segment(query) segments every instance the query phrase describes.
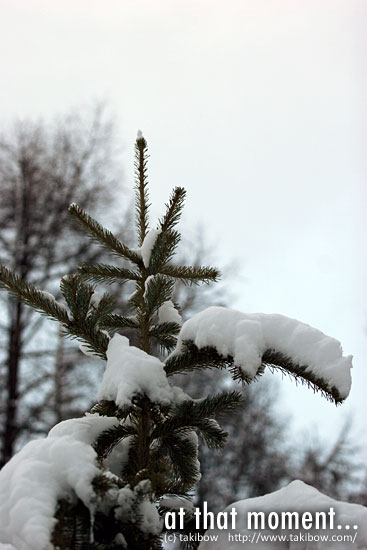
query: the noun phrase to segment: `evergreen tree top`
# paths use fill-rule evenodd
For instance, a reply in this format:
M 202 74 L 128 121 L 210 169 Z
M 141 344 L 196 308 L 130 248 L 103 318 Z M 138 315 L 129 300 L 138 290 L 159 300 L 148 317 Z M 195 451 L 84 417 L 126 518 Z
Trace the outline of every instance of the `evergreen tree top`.
M 351 358 L 343 358 L 340 343 L 305 324 L 282 316 L 259 314 L 245 314 L 224 308 L 210 308 L 189 319 L 182 327 L 178 304 L 173 301 L 174 286 L 177 279 L 187 284 L 210 283 L 218 280 L 220 272 L 216 268 L 176 265 L 173 260 L 180 237 L 177 227 L 184 203 L 185 190 L 179 186 L 174 189 L 156 226 L 150 227 L 147 171 L 148 151 L 146 139 L 139 133 L 135 145 L 135 206 L 138 248 L 130 248 L 74 203 L 68 211 L 88 236 L 121 260 L 123 265 L 82 264 L 76 273 L 61 279 L 61 291 L 67 306 L 58 302 L 50 295 L 23 281 L 3 266 L 0 272 L 0 284 L 17 298 L 60 323 L 67 336 L 81 340 L 83 351 L 108 360 L 96 404 L 86 418 L 67 421 L 54 428 L 46 439 L 28 445 L 0 473 L 0 501 L 7 524 L 0 523 L 0 541 L 3 532 L 7 540 L 12 541 L 14 526 L 9 519 L 9 508 L 12 504 L 7 476 L 18 486 L 17 473 L 23 459 L 38 466 L 31 493 L 36 493 L 36 486 L 51 475 L 57 478 L 46 498 L 59 502 L 56 507 L 49 505 L 46 514 L 43 506 L 23 509 L 27 520 L 18 538 L 27 542 L 19 550 L 40 548 L 27 528 L 35 514 L 45 529 L 45 537 L 57 548 L 83 548 L 146 550 L 161 549 L 161 535 L 164 530 L 163 515 L 175 507 L 166 504 L 172 500 L 190 498 L 200 475 L 197 452 L 199 435 L 210 448 L 221 449 L 227 437 L 217 420 L 221 415 L 235 411 L 242 404 L 241 392 L 223 391 L 195 400 L 170 383 L 170 375 L 209 368 L 230 368 L 235 379 L 248 383 L 258 378 L 267 366 L 295 376 L 337 403 L 349 395 Z M 107 291 L 100 298 L 94 289 L 97 283 L 123 283 L 129 281 L 135 283 L 135 292 L 128 301 L 132 316 L 122 316 L 117 312 L 114 298 Z M 65 453 L 65 462 L 61 463 L 58 455 L 63 443 L 77 449 L 78 465 L 69 452 Z M 69 473 L 83 467 L 83 461 L 88 474 L 81 483 Z M 139 346 L 131 346 L 127 338 L 119 332 L 135 331 Z M 158 345 L 164 359 L 153 356 Z M 28 490 L 20 478 L 20 494 Z M 186 528 L 190 529 L 190 518 L 188 513 Z

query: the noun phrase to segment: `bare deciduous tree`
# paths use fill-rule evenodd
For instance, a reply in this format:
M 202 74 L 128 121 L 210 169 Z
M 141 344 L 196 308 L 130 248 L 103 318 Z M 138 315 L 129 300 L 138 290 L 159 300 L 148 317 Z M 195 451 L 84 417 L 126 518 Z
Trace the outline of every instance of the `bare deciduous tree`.
M 95 258 L 99 251 L 82 239 L 67 218 L 67 206 L 76 200 L 91 211 L 99 211 L 111 201 L 112 196 L 119 192 L 113 168 L 114 158 L 111 121 L 107 120 L 102 106 L 97 108 L 85 118 L 74 113 L 61 119 L 53 125 L 28 121 L 17 123 L 11 132 L 0 138 L 0 263 L 9 265 L 20 277 L 50 291 L 55 291 L 54 281 L 74 267 L 77 261 Z M 49 354 L 42 354 L 41 349 L 45 345 L 45 351 L 55 352 L 54 341 L 49 351 L 51 337 L 39 338 L 41 322 L 29 309 L 15 299 L 7 299 L 2 295 L 1 312 L 1 400 L 1 434 L 3 443 L 0 464 L 6 463 L 13 454 L 16 441 L 23 431 L 37 431 L 34 421 L 38 406 L 35 394 L 41 383 L 48 383 L 49 375 L 43 368 Z M 26 368 L 23 362 L 27 358 L 37 362 L 37 368 Z M 32 395 L 32 405 L 26 409 L 22 408 L 27 394 Z

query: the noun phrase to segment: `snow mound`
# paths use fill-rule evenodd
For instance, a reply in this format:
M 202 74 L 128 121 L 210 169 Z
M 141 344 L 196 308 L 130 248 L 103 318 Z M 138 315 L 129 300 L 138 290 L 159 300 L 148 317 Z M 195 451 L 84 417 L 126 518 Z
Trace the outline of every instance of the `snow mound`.
M 230 512 L 234 507 L 237 513 L 236 530 L 209 530 L 206 534 L 218 535 L 218 539 L 214 541 L 204 541 L 199 546 L 199 550 L 247 550 L 254 547 L 259 550 L 367 550 L 367 508 L 361 505 L 338 501 L 323 494 L 313 487 L 298 480 L 279 490 L 264 496 L 242 500 L 229 505 L 225 511 Z M 332 507 L 335 512 L 334 529 L 312 529 L 307 531 L 299 529 L 292 530 L 288 532 L 280 529 L 253 530 L 247 530 L 247 513 L 263 511 L 267 515 L 273 512 L 298 512 L 300 515 L 305 512 L 328 512 Z M 263 535 L 292 533 L 299 536 L 300 532 L 315 535 L 329 535 L 329 540 L 315 540 L 311 541 L 301 540 L 269 542 L 259 541 L 254 545 L 253 535 L 259 533 Z M 355 540 L 331 540 L 332 536 L 340 537 L 345 535 L 355 537 Z M 241 539 L 238 535 L 249 538 L 247 543 L 245 537 Z M 338 525 L 343 526 L 339 530 Z M 354 529 L 355 524 L 358 528 Z
M 168 300 L 161 305 L 158 310 L 158 324 L 167 323 L 176 323 L 180 325 L 182 324 L 182 320 L 181 316 L 175 307 L 172 301 Z
M 107 363 L 101 384 L 98 396 L 98 400 L 114 400 L 119 407 L 131 404 L 131 400 L 134 395 L 141 394 L 148 396 L 151 401 L 163 404 L 167 404 L 176 399 L 174 391 L 169 384 L 164 370 L 164 366 L 159 359 L 148 354 L 138 348 L 129 345 L 129 340 L 125 337 L 116 333 L 109 343 L 107 351 Z
M 64 421 L 54 427 L 45 439 L 36 440 L 29 443 L 4 466 L 0 473 L 0 541 L 4 544 L 0 548 L 11 550 L 12 545 L 18 550 L 48 550 L 54 548 L 49 541 L 56 522 L 54 516 L 58 499 L 68 496 L 74 491 L 87 507 L 93 506 L 95 495 L 91 483 L 94 477 L 102 472 L 97 466 L 97 456 L 91 444 L 100 433 L 118 423 L 116 418 L 99 417 L 98 415 L 89 415 L 83 418 Z
M 351 385 L 352 356 L 343 357 L 341 345 L 339 341 L 300 321 L 277 314 L 265 314 L 261 313 L 245 314 L 238 311 L 222 307 L 211 307 L 195 315 L 183 324 L 178 339 L 177 345 L 173 354 L 179 354 L 184 341 L 192 341 L 199 348 L 210 346 L 215 348 L 220 355 L 224 357 L 231 356 L 236 364 L 248 378 L 254 378 L 261 364 L 262 355 L 268 350 L 279 352 L 291 359 L 293 363 L 305 368 L 305 372 L 323 380 L 329 388 L 336 388 L 342 399 L 348 396 Z

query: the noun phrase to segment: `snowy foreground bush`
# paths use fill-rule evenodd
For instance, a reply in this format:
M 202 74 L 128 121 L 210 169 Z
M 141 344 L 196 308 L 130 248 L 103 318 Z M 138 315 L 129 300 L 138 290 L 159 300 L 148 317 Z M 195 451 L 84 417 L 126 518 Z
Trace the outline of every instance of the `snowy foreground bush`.
M 3 550 L 94 549 L 154 550 L 162 548 L 162 537 L 165 531 L 164 515 L 181 507 L 188 510 L 183 532 L 192 533 L 192 494 L 200 476 L 198 457 L 198 435 L 212 448 L 223 448 L 227 435 L 216 420 L 218 416 L 242 406 L 241 392 L 223 391 L 195 400 L 170 383 L 170 375 L 208 368 L 220 369 L 228 367 L 236 380 L 249 383 L 258 378 L 267 366 L 293 375 L 338 404 L 345 399 L 350 391 L 351 357 L 343 357 L 340 343 L 306 324 L 278 315 L 246 314 L 220 307 L 212 307 L 194 316 L 181 326 L 179 307 L 172 299 L 175 281 L 180 280 L 188 284 L 217 281 L 220 273 L 214 268 L 175 265 L 172 261 L 180 236 L 176 229 L 186 192 L 181 188 L 174 189 L 164 215 L 151 230 L 148 225 L 147 146 L 144 138 L 139 134 L 136 143 L 136 217 L 138 233 L 138 248 L 130 249 L 76 205 L 70 205 L 70 213 L 91 238 L 109 250 L 116 259 L 116 265 L 82 264 L 75 275 L 65 276 L 60 282 L 65 304 L 56 301 L 53 296 L 26 283 L 2 266 L 0 276 L 1 285 L 19 299 L 60 323 L 66 335 L 80 340 L 82 352 L 105 359 L 106 366 L 95 406 L 82 418 L 64 421 L 54 427 L 46 438 L 28 443 L 0 472 L 0 540 Z M 123 316 L 115 312 L 115 301 L 109 293 L 99 296 L 94 284 L 133 282 L 135 290 L 129 300 L 131 316 Z M 294 498 L 291 507 L 305 492 L 305 485 L 290 485 Z M 135 347 L 121 331 L 132 337 Z M 258 499 L 259 506 L 269 501 Z M 159 348 L 164 359 L 157 358 Z
M 236 530 L 229 529 L 224 532 L 220 530 L 214 529 L 207 532 L 213 539 L 209 542 L 204 542 L 200 544 L 199 550 L 245 550 L 252 547 L 258 550 L 267 550 L 271 549 L 282 550 L 367 550 L 367 508 L 360 505 L 337 501 L 321 493 L 314 488 L 300 481 L 294 481 L 287 486 L 270 494 L 261 497 L 251 498 L 236 502 L 227 507 L 225 511 L 230 512 L 233 506 L 237 513 Z M 300 526 L 303 513 L 319 514 L 319 529 L 300 529 L 302 528 L 281 529 L 282 512 L 297 512 Z M 248 514 L 258 510 L 264 513 L 266 519 L 272 513 L 270 527 L 264 518 L 265 528 L 254 531 L 248 529 Z M 279 527 L 274 529 L 277 519 L 274 523 L 274 511 L 279 519 Z M 333 525 L 330 529 L 329 514 L 332 509 Z M 279 540 L 282 536 L 289 540 Z M 289 516 L 285 516 L 286 523 Z

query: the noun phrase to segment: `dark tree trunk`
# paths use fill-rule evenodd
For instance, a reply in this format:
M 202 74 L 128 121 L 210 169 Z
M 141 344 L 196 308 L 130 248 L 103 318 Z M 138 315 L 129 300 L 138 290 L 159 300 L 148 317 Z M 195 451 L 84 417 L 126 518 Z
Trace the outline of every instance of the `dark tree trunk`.
M 23 307 L 21 303 L 15 301 L 10 304 L 10 308 L 12 313 L 12 317 L 9 329 L 9 338 L 7 368 L 7 396 L 6 413 L 2 454 L 0 464 L 1 468 L 11 458 L 14 453 L 14 444 L 18 433 L 17 418 L 17 403 L 19 395 L 19 371 L 21 351 L 22 317 L 22 313 Z

